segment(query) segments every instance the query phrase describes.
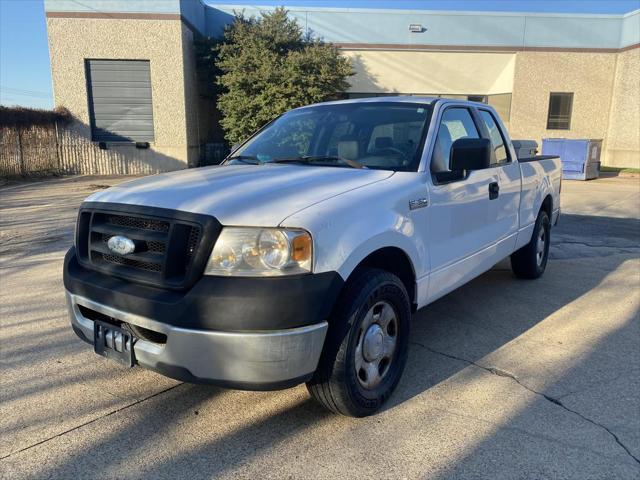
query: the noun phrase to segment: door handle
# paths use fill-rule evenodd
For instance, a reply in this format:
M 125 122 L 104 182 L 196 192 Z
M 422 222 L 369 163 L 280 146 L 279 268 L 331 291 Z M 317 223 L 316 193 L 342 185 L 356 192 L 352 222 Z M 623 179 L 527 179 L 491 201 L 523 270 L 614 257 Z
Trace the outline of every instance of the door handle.
M 489 199 L 492 200 L 498 198 L 500 188 L 498 182 L 493 182 L 491 183 L 490 183 L 488 188 L 489 192 Z

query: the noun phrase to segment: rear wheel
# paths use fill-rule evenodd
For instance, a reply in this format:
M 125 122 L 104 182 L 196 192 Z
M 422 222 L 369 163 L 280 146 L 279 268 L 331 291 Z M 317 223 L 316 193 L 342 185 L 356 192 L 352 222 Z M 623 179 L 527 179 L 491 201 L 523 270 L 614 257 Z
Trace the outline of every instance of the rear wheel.
M 512 270 L 518 278 L 532 279 L 538 278 L 544 273 L 548 259 L 550 240 L 550 220 L 548 215 L 545 211 L 541 211 L 538 215 L 532 236 L 531 241 L 526 245 L 511 255 L 511 262 Z
M 325 407 L 333 412 L 356 417 L 362 417 L 375 413 L 393 392 L 402 374 L 406 362 L 411 313 L 409 297 L 403 284 L 397 276 L 378 269 L 362 269 L 347 284 L 331 320 L 323 352 L 316 372 L 307 386 L 311 395 Z

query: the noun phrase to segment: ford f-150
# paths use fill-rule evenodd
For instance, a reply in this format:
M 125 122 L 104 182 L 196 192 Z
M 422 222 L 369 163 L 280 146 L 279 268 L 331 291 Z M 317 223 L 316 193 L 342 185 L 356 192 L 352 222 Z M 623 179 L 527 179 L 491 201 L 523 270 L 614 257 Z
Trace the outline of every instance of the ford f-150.
M 398 384 L 406 362 L 412 313 L 459 287 L 509 256 L 515 277 L 533 279 L 542 276 L 547 263 L 551 228 L 558 220 L 561 171 L 558 157 L 519 157 L 497 113 L 487 104 L 438 98 L 388 97 L 330 102 L 294 109 L 273 120 L 235 149 L 221 165 L 155 175 L 130 181 L 91 195 L 79 208 L 74 246 L 66 253 L 64 280 L 72 327 L 78 336 L 94 346 L 95 352 L 130 366 L 138 365 L 180 380 L 259 390 L 286 388 L 305 382 L 311 395 L 332 412 L 361 417 L 376 412 Z

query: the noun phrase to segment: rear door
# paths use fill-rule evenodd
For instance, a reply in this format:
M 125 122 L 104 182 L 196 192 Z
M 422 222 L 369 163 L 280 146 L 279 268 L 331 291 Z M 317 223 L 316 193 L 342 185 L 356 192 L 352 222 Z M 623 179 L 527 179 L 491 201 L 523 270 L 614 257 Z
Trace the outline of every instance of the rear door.
M 496 249 L 496 263 L 514 251 L 519 222 L 518 214 L 521 192 L 521 179 L 520 168 L 516 160 L 512 158 L 507 145 L 507 141 L 495 113 L 488 109 L 478 108 L 477 112 L 481 133 L 484 137 L 490 139 L 492 146 L 491 170 L 496 177 L 497 186 L 493 186 L 494 190 L 493 197 L 489 203 L 488 221 L 494 225 L 494 233 L 497 242 L 500 242 Z

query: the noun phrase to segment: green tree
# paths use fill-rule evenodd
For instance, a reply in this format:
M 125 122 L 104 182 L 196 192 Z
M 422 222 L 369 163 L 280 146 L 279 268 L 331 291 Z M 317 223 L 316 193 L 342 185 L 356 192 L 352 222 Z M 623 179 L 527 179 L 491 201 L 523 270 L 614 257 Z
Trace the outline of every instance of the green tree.
M 273 11 L 262 13 L 260 17 L 247 18 L 241 13 L 236 15 L 235 22 L 225 29 L 223 41 L 216 48 L 216 66 L 220 73 L 217 78 L 217 84 L 222 89 L 217 105 L 222 114 L 221 122 L 227 141 L 234 143 L 244 140 L 252 133 L 287 110 L 308 104 L 338 98 L 349 86 L 346 78 L 353 74 L 349 59 L 340 55 L 336 47 L 304 34 L 297 22 L 289 18 L 285 9 L 280 7 Z

